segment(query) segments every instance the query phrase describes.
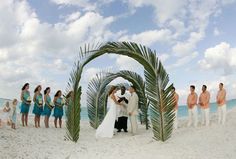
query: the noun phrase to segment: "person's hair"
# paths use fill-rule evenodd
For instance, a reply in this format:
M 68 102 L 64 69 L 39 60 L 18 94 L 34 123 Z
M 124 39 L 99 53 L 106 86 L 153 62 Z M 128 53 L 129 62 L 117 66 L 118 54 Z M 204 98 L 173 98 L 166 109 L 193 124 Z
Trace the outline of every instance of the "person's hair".
M 134 89 L 136 92 L 136 89 L 134 85 L 129 86 Z
M 110 91 L 109 89 L 108 95 L 110 96 L 115 89 L 117 89 L 117 86 L 111 86 Z
M 35 88 L 34 93 L 36 93 L 41 86 L 42 89 L 41 85 L 39 85 Z
M 202 86 L 206 89 L 207 89 L 207 86 L 205 85 Z
M 22 86 L 22 90 L 25 90 L 26 87 L 29 86 L 29 83 L 25 83 L 23 87 Z
M 171 87 L 173 88 L 171 89 L 175 91 L 176 90 L 175 87 Z
M 195 86 L 193 85 L 192 85 L 189 87 L 195 90 Z
M 15 104 L 13 103 L 17 102 L 17 99 L 13 99 L 12 103 Z
M 120 89 L 122 89 L 126 90 L 126 87 L 125 86 L 121 86 Z
M 221 83 L 219 84 L 222 86 L 225 84 Z
M 46 95 L 48 90 L 51 88 L 49 87 L 47 87 L 44 91 L 44 95 Z
M 58 97 L 59 95 L 60 92 L 61 94 L 61 90 L 58 90 L 55 95 L 54 97 Z

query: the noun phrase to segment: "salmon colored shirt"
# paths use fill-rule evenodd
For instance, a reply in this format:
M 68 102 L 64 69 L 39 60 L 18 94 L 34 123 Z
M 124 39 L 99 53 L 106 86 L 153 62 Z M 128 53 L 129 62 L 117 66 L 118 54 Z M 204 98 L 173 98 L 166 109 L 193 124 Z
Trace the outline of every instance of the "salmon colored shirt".
M 203 92 L 202 92 L 199 98 L 199 104 L 201 108 L 205 109 L 209 108 L 210 98 L 210 93 L 207 91 Z
M 197 99 L 198 97 L 196 93 L 190 93 L 187 99 L 187 105 L 189 109 L 192 109 L 197 103 Z
M 175 110 L 179 109 L 178 108 L 179 95 L 175 92 L 174 96 L 175 106 Z
M 226 102 L 226 93 L 225 89 L 221 89 L 223 90 L 219 90 L 217 94 L 217 100 L 216 98 L 218 106 L 223 106 Z

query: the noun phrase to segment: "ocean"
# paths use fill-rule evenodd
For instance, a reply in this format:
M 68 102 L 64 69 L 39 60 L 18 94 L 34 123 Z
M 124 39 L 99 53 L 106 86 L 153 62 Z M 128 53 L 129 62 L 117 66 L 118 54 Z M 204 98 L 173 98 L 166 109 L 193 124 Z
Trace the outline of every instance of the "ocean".
M 187 106 L 185 105 L 180 105 L 178 111 L 178 116 L 181 117 L 186 117 L 188 115 Z M 87 108 L 85 107 L 81 107 L 81 120 L 88 121 L 88 117 Z M 227 101 L 227 108 L 228 110 L 231 109 L 236 106 L 236 99 L 232 99 L 232 100 Z M 215 103 L 211 103 L 210 106 L 210 111 L 211 113 L 215 113 L 217 110 L 217 104 Z M 0 98 L 0 109 L 5 105 L 6 101 L 10 101 L 8 99 L 4 99 Z M 33 104 L 30 108 L 30 115 L 33 115 L 32 110 L 33 112 Z M 18 104 L 17 108 L 17 112 L 20 113 L 20 104 Z

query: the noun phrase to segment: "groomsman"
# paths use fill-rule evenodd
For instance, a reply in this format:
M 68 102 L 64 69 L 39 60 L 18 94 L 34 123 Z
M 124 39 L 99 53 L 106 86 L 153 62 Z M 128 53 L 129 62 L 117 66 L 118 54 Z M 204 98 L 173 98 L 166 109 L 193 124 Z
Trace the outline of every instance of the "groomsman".
M 118 129 L 117 133 L 118 132 L 122 132 L 121 131 L 123 128 L 124 132 L 128 132 L 127 129 L 127 122 L 128 118 L 127 107 L 129 96 L 130 95 L 126 92 L 126 88 L 123 86 L 122 86 L 119 92 L 116 93 L 117 99 L 118 97 L 118 102 L 123 104 L 125 106 L 120 107 L 120 109 L 118 115 L 118 121 L 116 121 L 116 126 L 114 127 Z
M 216 101 L 217 99 L 218 109 L 218 123 L 223 125 L 225 124 L 226 116 L 226 91 L 223 87 L 223 83 L 220 83 L 219 86 L 219 90 L 217 94 Z
M 130 99 L 129 97 L 128 109 L 127 107 L 129 118 L 130 118 L 131 128 L 131 132 L 134 136 L 137 132 L 138 126 L 137 122 L 138 108 L 138 104 L 139 100 L 138 96 L 136 92 L 136 90 L 134 86 L 132 86 L 129 88 L 129 92 L 131 93 Z
M 202 88 L 202 93 L 200 95 L 199 99 L 199 103 L 201 110 L 202 121 L 201 124 L 207 126 L 209 125 L 209 108 L 210 98 L 210 94 L 207 90 L 207 86 L 205 85 L 203 85 Z
M 174 91 L 174 95 L 175 109 L 174 107 L 175 113 L 174 127 L 174 129 L 177 129 L 178 125 L 178 121 L 177 117 L 178 111 L 178 107 L 179 95 L 176 93 L 175 88 L 174 86 L 172 89 L 173 93 Z
M 197 127 L 198 120 L 197 115 L 197 101 L 198 97 L 196 93 L 195 92 L 195 87 L 196 86 L 192 85 L 190 87 L 190 93 L 187 99 L 188 112 L 189 116 L 188 127 L 192 125 L 192 120 L 194 120 L 193 125 L 194 123 L 194 127 Z

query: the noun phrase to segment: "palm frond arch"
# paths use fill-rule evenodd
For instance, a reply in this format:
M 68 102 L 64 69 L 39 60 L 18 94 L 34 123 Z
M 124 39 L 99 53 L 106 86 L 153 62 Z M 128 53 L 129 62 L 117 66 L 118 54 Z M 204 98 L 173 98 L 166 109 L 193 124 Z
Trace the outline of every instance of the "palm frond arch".
M 137 88 L 137 93 L 139 97 L 139 108 L 140 108 L 142 112 L 144 117 L 144 121 L 146 125 L 146 129 L 148 129 L 149 125 L 148 120 L 148 110 L 147 99 L 145 93 L 145 83 L 140 75 L 134 72 L 125 70 L 120 71 L 115 73 L 105 72 L 98 73 L 92 80 L 91 79 L 88 85 L 87 96 L 87 102 L 88 116 L 90 120 L 90 125 L 95 129 L 99 126 L 103 119 L 106 114 L 107 102 L 107 94 L 106 87 L 114 80 L 119 77 L 121 77 L 126 80 L 128 81 Z
M 169 84 L 169 77 L 162 64 L 157 57 L 156 52 L 145 46 L 131 42 L 108 42 L 101 45 L 92 46 L 92 50 L 88 44 L 83 48 L 80 49 L 80 57 L 76 63 L 72 72 L 68 85 L 68 90 L 74 90 L 73 101 L 69 106 L 69 110 L 73 110 L 67 113 L 67 130 L 67 134 L 68 138 L 75 142 L 77 142 L 79 134 L 79 128 L 80 122 L 74 122 L 72 119 L 80 118 L 80 115 L 78 115 L 78 111 L 80 111 L 80 104 L 81 90 L 80 81 L 84 66 L 94 59 L 102 55 L 107 54 L 117 54 L 126 56 L 130 57 L 135 60 L 139 63 L 144 67 L 145 85 L 145 90 L 149 101 L 150 109 L 150 115 L 153 131 L 154 137 L 156 140 L 167 141 L 171 136 L 173 128 L 174 112 L 174 108 L 173 93 L 171 90 L 173 86 L 172 84 Z M 76 125 L 77 129 L 74 128 Z

